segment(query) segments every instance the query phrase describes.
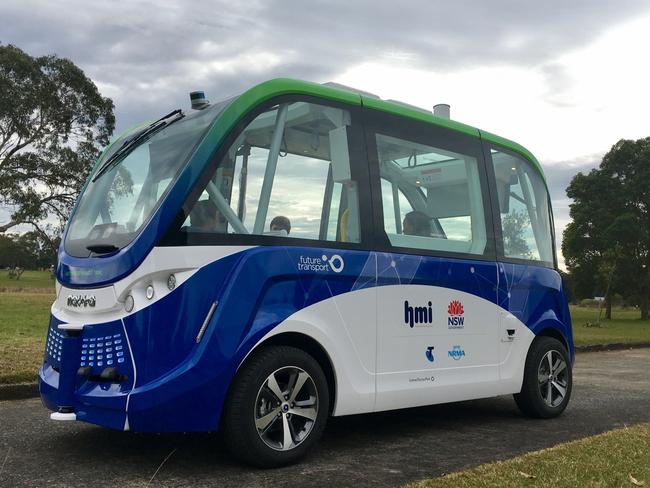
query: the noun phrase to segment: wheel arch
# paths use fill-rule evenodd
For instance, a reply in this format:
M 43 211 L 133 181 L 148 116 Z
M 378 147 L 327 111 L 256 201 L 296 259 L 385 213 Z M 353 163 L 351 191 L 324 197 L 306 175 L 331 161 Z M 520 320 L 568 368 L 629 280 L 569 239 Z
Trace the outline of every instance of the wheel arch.
M 565 336 L 558 328 L 549 325 L 546 326 L 536 333 L 536 337 L 549 337 L 554 338 L 560 341 L 564 345 L 571 358 L 571 350 L 569 342 Z
M 335 370 L 330 356 L 322 345 L 314 338 L 299 332 L 283 332 L 269 337 L 255 346 L 240 365 L 240 369 L 254 353 L 264 347 L 273 346 L 288 346 L 297 348 L 305 352 L 314 358 L 318 363 L 322 369 L 325 375 L 329 392 L 330 399 L 328 409 L 330 414 L 332 413 L 336 404 L 337 387 Z

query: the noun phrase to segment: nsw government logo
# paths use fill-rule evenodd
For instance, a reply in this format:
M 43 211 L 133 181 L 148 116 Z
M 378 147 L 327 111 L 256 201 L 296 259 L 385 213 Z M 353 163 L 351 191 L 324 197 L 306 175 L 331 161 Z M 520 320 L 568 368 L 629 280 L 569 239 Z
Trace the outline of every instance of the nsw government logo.
M 459 345 L 454 345 L 453 347 L 452 345 L 452 350 L 448 351 L 448 356 L 453 358 L 453 359 L 457 361 L 459 360 L 466 355 L 464 349 Z
M 434 346 L 428 346 L 425 352 L 425 355 L 428 360 L 428 361 L 433 363 L 435 359 L 433 354 Z
M 454 300 L 449 303 L 448 308 L 448 329 L 460 329 L 464 328 L 464 308 L 461 302 L 457 300 Z

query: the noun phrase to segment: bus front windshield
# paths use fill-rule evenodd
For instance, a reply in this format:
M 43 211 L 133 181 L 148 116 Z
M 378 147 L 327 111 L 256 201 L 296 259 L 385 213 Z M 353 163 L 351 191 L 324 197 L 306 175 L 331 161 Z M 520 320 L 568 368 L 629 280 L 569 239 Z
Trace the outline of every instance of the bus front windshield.
M 110 158 L 145 131 L 146 127 L 132 132 L 111 146 L 96 167 L 96 172 L 83 193 L 70 223 L 65 243 L 66 253 L 78 257 L 88 257 L 90 253 L 101 254 L 117 251 L 131 242 L 151 216 L 166 193 L 172 185 L 196 145 L 201 139 L 211 124 L 230 101 L 226 100 L 199 111 L 195 111 L 155 132 L 149 137 L 144 137 L 142 141 L 125 151 L 126 156 L 111 162 Z

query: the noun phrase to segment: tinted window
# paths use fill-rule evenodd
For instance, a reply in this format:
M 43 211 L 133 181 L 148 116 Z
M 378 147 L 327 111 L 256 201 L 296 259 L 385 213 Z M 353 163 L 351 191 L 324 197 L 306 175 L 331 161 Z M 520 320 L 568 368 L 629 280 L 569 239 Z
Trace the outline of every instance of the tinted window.
M 210 106 L 202 111 L 195 111 L 146 138 L 121 160 L 116 163 L 95 180 L 90 181 L 80 199 L 76 210 L 70 222 L 65 244 L 68 254 L 81 257 L 89 255 L 88 247 L 108 245 L 120 248 L 131 242 L 151 216 L 189 157 L 192 150 L 218 115 L 231 101 L 227 100 Z M 108 159 L 129 140 L 141 134 L 141 128 L 114 143 L 106 152 L 97 168 L 101 168 Z
M 497 187 L 505 257 L 543 262 L 553 265 L 553 253 L 548 194 L 542 176 L 524 159 L 508 153 L 498 151 L 493 149 L 492 154 Z
M 360 242 L 358 185 L 351 175 L 348 145 L 348 129 L 351 123 L 349 111 L 305 102 L 279 104 L 256 117 L 241 133 L 227 151 L 187 218 L 181 230 L 189 235 L 194 233 L 267 235 L 279 237 L 350 242 Z
M 382 205 L 385 231 L 392 246 L 483 255 L 486 249 L 487 238 L 478 162 L 475 157 L 461 153 L 383 134 L 376 134 L 376 143 L 380 168 Z

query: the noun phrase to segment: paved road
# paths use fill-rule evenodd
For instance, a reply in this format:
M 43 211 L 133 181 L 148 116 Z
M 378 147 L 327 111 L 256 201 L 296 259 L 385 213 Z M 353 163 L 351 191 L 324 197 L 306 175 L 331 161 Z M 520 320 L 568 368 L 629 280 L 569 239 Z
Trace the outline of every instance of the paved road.
M 650 349 L 579 354 L 574 374 L 574 392 L 571 404 L 561 418 L 548 421 L 532 420 L 522 417 L 509 397 L 375 414 L 331 419 L 319 447 L 311 457 L 300 465 L 274 470 L 254 470 L 237 464 L 226 455 L 216 434 L 169 434 L 163 435 L 122 433 L 79 423 L 57 423 L 49 421 L 47 413 L 36 399 L 0 403 L 0 486 L 58 487 L 117 486 L 146 486 L 164 459 L 170 457 L 156 475 L 150 486 L 286 487 L 317 486 L 390 487 L 539 449 L 563 442 L 650 419 Z

